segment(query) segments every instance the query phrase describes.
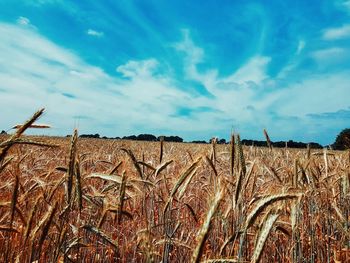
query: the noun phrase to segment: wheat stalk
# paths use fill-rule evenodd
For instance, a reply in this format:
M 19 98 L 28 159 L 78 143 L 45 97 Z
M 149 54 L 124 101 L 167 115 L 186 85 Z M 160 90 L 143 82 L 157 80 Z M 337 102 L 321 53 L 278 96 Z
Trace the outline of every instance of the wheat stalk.
M 240 135 L 238 134 L 237 133 L 236 139 L 237 149 L 238 147 L 237 152 L 238 158 L 240 166 L 241 171 L 242 169 L 243 175 L 244 176 L 246 172 L 246 167 L 244 155 L 243 150 L 242 144 L 240 139 Z
M 75 163 L 75 171 L 76 187 L 77 201 L 79 212 L 80 214 L 82 209 L 83 208 L 82 203 L 82 186 L 81 179 L 80 166 L 80 162 L 78 158 L 77 159 Z
M 51 126 L 47 124 L 32 124 L 26 128 L 38 128 L 40 129 L 51 128 Z M 14 126 L 13 125 L 12 129 L 19 129 L 24 125 L 20 124 L 18 124 Z
M 123 208 L 124 204 L 125 196 L 125 191 L 127 179 L 125 171 L 124 171 L 122 176 L 122 180 L 120 188 L 119 197 L 119 204 L 118 218 L 118 224 L 122 223 L 121 222 Z
M 200 261 L 200 258 L 203 251 L 203 246 L 207 236 L 209 230 L 210 224 L 216 212 L 220 202 L 224 195 L 224 190 L 222 189 L 221 191 L 217 191 L 211 203 L 210 207 L 208 211 L 205 219 L 198 233 L 197 243 L 195 248 L 191 257 L 191 261 L 192 263 L 196 263 Z
M 159 159 L 159 163 L 162 163 L 163 155 L 164 140 L 164 136 L 161 136 L 160 139 L 160 153 L 159 157 L 160 155 Z
M 73 133 L 73 135 L 71 139 L 69 154 L 69 160 L 67 172 L 67 194 L 66 192 L 67 203 L 70 204 L 72 191 L 73 183 L 73 178 L 75 170 L 76 154 L 76 146 L 78 137 L 78 133 L 76 128 Z
M 0 161 L 3 160 L 8 151 L 15 142 L 14 141 L 20 137 L 28 127 L 29 127 L 43 114 L 44 110 L 44 108 L 43 108 L 38 111 L 27 121 L 19 128 L 17 130 L 9 139 L 5 141 L 0 144 Z
M 271 152 L 272 148 L 272 143 L 268 134 L 266 130 L 266 129 L 263 130 L 264 134 L 264 135 L 266 139 L 267 144 Z
M 28 239 L 30 234 L 30 230 L 31 230 L 34 218 L 34 215 L 37 209 L 39 201 L 41 198 L 41 196 L 40 196 L 38 197 L 37 197 L 32 208 L 29 213 L 28 219 L 23 236 L 24 236 L 24 242 L 22 243 L 26 244 L 27 240 Z
M 230 173 L 232 177 L 234 173 L 234 169 L 235 153 L 235 138 L 234 134 L 231 134 L 230 147 Z
M 254 263 L 258 262 L 261 256 L 261 253 L 263 249 L 267 238 L 270 232 L 273 225 L 279 216 L 279 214 L 269 214 L 264 222 L 260 232 L 258 236 L 257 240 L 253 254 L 251 261 L 253 263 Z
M 281 194 L 271 195 L 260 200 L 255 207 L 249 214 L 247 217 L 245 225 L 245 229 L 248 229 L 255 221 L 255 220 L 264 209 L 271 204 L 275 203 L 275 202 L 283 200 L 299 198 L 302 195 L 299 193 L 283 193 Z
M 192 173 L 199 164 L 202 159 L 202 157 L 199 157 L 196 161 L 191 164 L 191 166 L 186 169 L 185 172 L 182 173 L 177 181 L 173 187 L 170 193 L 170 195 L 166 204 L 164 208 L 164 211 L 166 211 L 169 205 L 179 188 L 184 182 Z
M 132 160 L 133 164 L 141 179 L 143 179 L 143 174 L 138 162 L 132 151 L 124 148 L 121 148 L 121 150 L 127 154 L 130 158 Z

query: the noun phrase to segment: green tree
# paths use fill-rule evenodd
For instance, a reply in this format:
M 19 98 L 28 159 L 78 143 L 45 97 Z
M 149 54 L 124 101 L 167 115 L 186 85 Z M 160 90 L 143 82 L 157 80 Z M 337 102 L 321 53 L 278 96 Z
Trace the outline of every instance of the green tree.
M 350 147 L 350 128 L 349 128 L 342 130 L 337 136 L 335 141 L 333 145 L 333 149 L 340 150 L 349 149 Z

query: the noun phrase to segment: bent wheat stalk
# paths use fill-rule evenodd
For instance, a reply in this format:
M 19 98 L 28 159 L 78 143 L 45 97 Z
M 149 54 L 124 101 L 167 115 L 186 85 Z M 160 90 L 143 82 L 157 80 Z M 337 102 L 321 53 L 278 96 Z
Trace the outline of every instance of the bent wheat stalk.
M 47 124 L 32 124 L 27 128 L 35 128 L 40 129 L 51 128 L 51 126 Z M 22 127 L 24 125 L 20 124 L 18 124 L 14 126 L 13 125 L 12 129 L 18 129 Z
M 125 152 L 129 157 L 132 160 L 133 164 L 141 179 L 144 179 L 143 176 L 142 170 L 135 156 L 132 151 L 124 148 L 121 148 L 121 151 Z
M 201 253 L 202 255 L 203 246 L 207 237 L 207 236 L 212 219 L 216 212 L 220 202 L 224 195 L 224 191 L 222 188 L 221 191 L 217 191 L 213 200 L 212 201 L 206 217 L 198 234 L 197 243 L 196 247 L 193 252 L 191 259 L 191 263 L 196 263 L 200 261 Z
M 278 201 L 284 200 L 297 198 L 301 196 L 301 194 L 299 193 L 287 193 L 285 194 L 278 194 L 266 197 L 259 201 L 257 205 L 255 207 L 250 213 L 247 217 L 245 225 L 245 229 L 248 229 L 255 221 L 255 220 L 264 209 L 271 204 Z
M 8 151 L 14 143 L 14 141 L 20 137 L 28 127 L 29 127 L 43 114 L 44 110 L 44 108 L 43 108 L 38 111 L 27 121 L 19 128 L 17 130 L 9 139 L 0 144 L 0 161 L 4 158 Z
M 181 175 L 176 183 L 172 189 L 169 197 L 164 208 L 164 214 L 167 209 L 169 205 L 179 188 L 184 182 L 192 173 L 199 164 L 202 158 L 203 157 L 199 157 L 194 163 L 192 163 L 190 167 Z
M 266 129 L 263 130 L 264 134 L 264 135 L 266 139 L 267 144 L 271 152 L 272 148 L 272 143 L 268 134 L 266 130 Z
M 279 216 L 279 214 L 269 214 L 265 221 L 264 222 L 258 237 L 253 254 L 251 261 L 253 263 L 254 263 L 258 262 L 261 256 L 261 253 L 264 247 L 265 243 L 266 240 L 274 223 L 277 219 Z

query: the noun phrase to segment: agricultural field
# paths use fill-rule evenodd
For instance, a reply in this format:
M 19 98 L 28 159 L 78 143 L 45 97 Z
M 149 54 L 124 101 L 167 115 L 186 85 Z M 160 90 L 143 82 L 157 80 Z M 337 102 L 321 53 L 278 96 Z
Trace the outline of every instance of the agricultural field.
M 349 200 L 350 155 L 348 151 L 261 148 L 241 146 L 239 136 L 232 136 L 230 145 L 157 142 L 144 142 L 79 138 L 76 130 L 70 138 L 24 136 L 25 129 L 32 126 L 41 113 L 37 112 L 28 122 L 18 127 L 13 135 L 0 137 L 0 262 L 346 262 L 350 261 Z

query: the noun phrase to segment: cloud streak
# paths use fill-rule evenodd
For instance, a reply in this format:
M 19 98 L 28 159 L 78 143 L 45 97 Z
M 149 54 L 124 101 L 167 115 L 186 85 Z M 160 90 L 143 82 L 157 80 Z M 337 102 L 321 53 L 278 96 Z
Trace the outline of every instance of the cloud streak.
M 19 17 L 18 17 L 17 21 L 16 19 L 17 24 L 22 25 L 26 25 L 30 24 L 30 20 L 28 18 L 21 16 Z
M 345 24 L 345 25 L 335 28 L 330 28 L 324 31 L 323 38 L 326 40 L 337 40 L 341 39 L 350 38 L 350 24 Z
M 97 31 L 92 29 L 88 29 L 86 33 L 91 36 L 99 38 L 104 36 L 104 33 L 101 31 Z

